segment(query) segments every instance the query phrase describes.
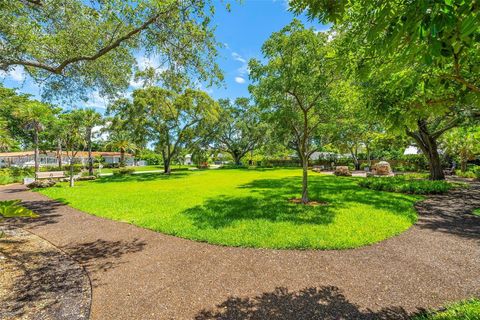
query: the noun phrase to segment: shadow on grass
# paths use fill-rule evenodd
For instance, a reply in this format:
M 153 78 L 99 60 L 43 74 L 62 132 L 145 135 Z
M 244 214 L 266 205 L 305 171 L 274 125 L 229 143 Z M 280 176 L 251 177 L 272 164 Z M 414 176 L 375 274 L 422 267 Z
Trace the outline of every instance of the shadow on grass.
M 119 175 L 104 176 L 95 180 L 89 182 L 91 183 L 100 183 L 123 182 L 142 182 L 158 180 L 168 180 L 184 178 L 192 173 L 184 171 L 179 171 L 177 172 L 173 172 L 169 175 L 162 173 L 146 173 L 127 175 L 123 175 L 117 174 Z
M 286 320 L 313 319 L 333 320 L 338 319 L 387 319 L 391 320 L 410 319 L 409 313 L 401 307 L 392 307 L 384 308 L 379 311 L 361 310 L 359 306 L 347 300 L 347 299 L 337 287 L 331 286 L 324 286 L 319 288 L 315 287 L 306 288 L 293 293 L 286 288 L 281 287 L 277 288 L 272 292 L 265 292 L 258 296 L 242 298 L 240 297 L 231 297 L 215 307 L 214 309 L 201 311 L 196 315 L 195 320 L 202 320 L 219 319 L 226 320 L 246 319 L 255 320 L 267 319 Z
M 241 220 L 253 220 L 260 219 L 272 222 L 290 222 L 296 224 L 304 224 L 323 225 L 332 223 L 337 209 L 348 208 L 355 210 L 354 206 L 362 204 L 385 210 L 397 215 L 408 216 L 412 223 L 416 220 L 416 216 L 412 210 L 413 202 L 412 197 L 380 192 L 375 192 L 361 188 L 357 185 L 355 179 L 322 176 L 309 179 L 309 196 L 310 200 L 326 202 L 327 206 L 306 206 L 289 203 L 288 199 L 301 196 L 301 177 L 291 177 L 275 179 L 259 179 L 238 187 L 242 189 L 249 189 L 252 194 L 251 196 L 230 196 L 224 195 L 208 199 L 203 204 L 188 209 L 182 212 L 192 220 L 195 226 L 202 229 L 211 228 L 219 229 L 227 227 Z
M 234 197 L 222 195 L 205 201 L 204 204 L 187 209 L 183 213 L 190 218 L 195 226 L 201 229 L 212 228 L 218 229 L 227 227 L 237 221 L 258 219 L 265 220 L 272 222 L 290 222 L 296 224 L 328 224 L 332 222 L 334 215 L 330 206 L 321 206 L 317 207 L 305 206 L 289 203 L 285 197 L 281 195 L 276 196 L 259 198 L 250 196 L 246 197 Z

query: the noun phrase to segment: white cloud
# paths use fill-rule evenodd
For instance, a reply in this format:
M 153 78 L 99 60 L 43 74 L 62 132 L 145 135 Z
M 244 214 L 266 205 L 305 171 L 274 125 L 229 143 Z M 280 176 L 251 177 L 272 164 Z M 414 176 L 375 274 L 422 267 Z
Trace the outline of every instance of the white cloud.
M 143 81 L 141 79 L 135 80 L 136 79 L 132 77 L 132 79 L 131 79 L 129 84 L 131 84 L 129 85 L 135 89 L 139 88 L 143 86 Z
M 245 59 L 239 54 L 235 52 L 232 52 L 232 57 L 235 58 L 233 59 L 242 63 L 246 63 L 247 62 L 246 59 Z
M 242 77 L 238 76 L 234 78 L 235 82 L 241 84 L 245 83 L 245 79 Z
M 235 52 L 232 52 L 232 56 L 234 60 L 240 62 L 241 66 L 237 69 L 237 75 L 235 78 L 235 82 L 241 84 L 245 83 L 245 75 L 249 73 L 248 64 L 247 59 L 244 58 L 239 54 Z
M 85 107 L 91 108 L 106 109 L 108 102 L 106 98 L 101 97 L 98 91 L 95 91 L 89 95 L 88 99 L 85 103 Z
M 12 80 L 16 82 L 21 82 L 25 80 L 25 75 L 23 67 L 19 66 L 17 66 L 8 72 L 0 71 L 0 77 L 7 78 Z

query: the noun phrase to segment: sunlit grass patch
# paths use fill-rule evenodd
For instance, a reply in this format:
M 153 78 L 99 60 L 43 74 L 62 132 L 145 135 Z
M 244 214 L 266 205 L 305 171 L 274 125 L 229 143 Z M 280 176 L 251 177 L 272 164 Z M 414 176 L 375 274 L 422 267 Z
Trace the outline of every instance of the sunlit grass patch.
M 378 242 L 403 232 L 415 222 L 417 216 L 412 204 L 422 198 L 418 196 L 381 192 L 358 187 L 357 178 L 347 178 L 314 174 L 309 179 L 310 199 L 329 204 L 322 206 L 305 206 L 293 203 L 289 199 L 301 197 L 301 171 L 297 169 L 244 170 L 243 169 L 176 172 L 169 176 L 161 174 L 148 174 L 106 177 L 93 181 L 78 182 L 76 188 L 70 188 L 65 184 L 39 191 L 47 196 L 66 202 L 71 206 L 98 216 L 130 223 L 150 229 L 185 238 L 217 244 L 232 246 L 275 248 L 294 248 L 341 249 L 358 247 Z

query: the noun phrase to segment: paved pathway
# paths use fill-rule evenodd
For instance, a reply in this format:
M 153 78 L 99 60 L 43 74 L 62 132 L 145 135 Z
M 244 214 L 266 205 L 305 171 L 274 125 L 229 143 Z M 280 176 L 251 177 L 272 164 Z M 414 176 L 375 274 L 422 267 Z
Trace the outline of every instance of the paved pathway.
M 26 205 L 40 213 L 42 218 L 18 224 L 31 232 L 46 239 L 68 253 L 88 270 L 93 287 L 92 319 L 365 319 L 405 319 L 410 314 L 422 308 L 440 307 L 447 302 L 480 295 L 480 218 L 468 213 L 474 207 L 480 207 L 480 184 L 467 191 L 463 190 L 430 199 L 418 206 L 421 215 L 417 224 L 401 235 L 368 247 L 342 251 L 321 251 L 267 250 L 221 247 L 182 239 L 142 229 L 128 224 L 102 219 L 54 202 L 39 194 L 25 190 L 23 186 L 7 186 L 0 189 L 0 199 L 22 198 Z

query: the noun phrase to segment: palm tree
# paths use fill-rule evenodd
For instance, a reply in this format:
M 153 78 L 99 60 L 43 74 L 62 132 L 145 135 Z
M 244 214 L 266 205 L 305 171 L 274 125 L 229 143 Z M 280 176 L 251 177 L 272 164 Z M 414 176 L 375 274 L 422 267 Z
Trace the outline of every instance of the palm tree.
M 39 134 L 44 128 L 44 124 L 47 122 L 48 118 L 52 116 L 52 110 L 49 105 L 42 103 L 38 101 L 30 101 L 23 105 L 18 107 L 14 112 L 14 116 L 20 120 L 23 124 L 26 130 L 33 133 L 33 142 L 35 150 L 34 155 L 35 168 L 35 172 L 38 172 L 39 168 L 39 164 L 38 160 L 39 156 Z
M 106 148 L 114 150 L 120 150 L 120 160 L 119 167 L 125 167 L 125 154 L 129 151 L 133 151 L 137 149 L 136 145 L 132 141 L 130 135 L 125 131 L 121 130 L 119 131 L 115 131 L 111 134 L 109 138 L 109 142 L 106 144 Z
M 102 116 L 97 112 L 95 110 L 90 108 L 91 109 L 86 109 L 82 110 L 83 116 L 83 121 L 86 131 L 86 139 L 88 151 L 88 165 L 89 175 L 92 176 L 93 174 L 93 166 L 92 147 L 92 143 L 93 133 L 92 132 L 94 127 L 102 124 Z

